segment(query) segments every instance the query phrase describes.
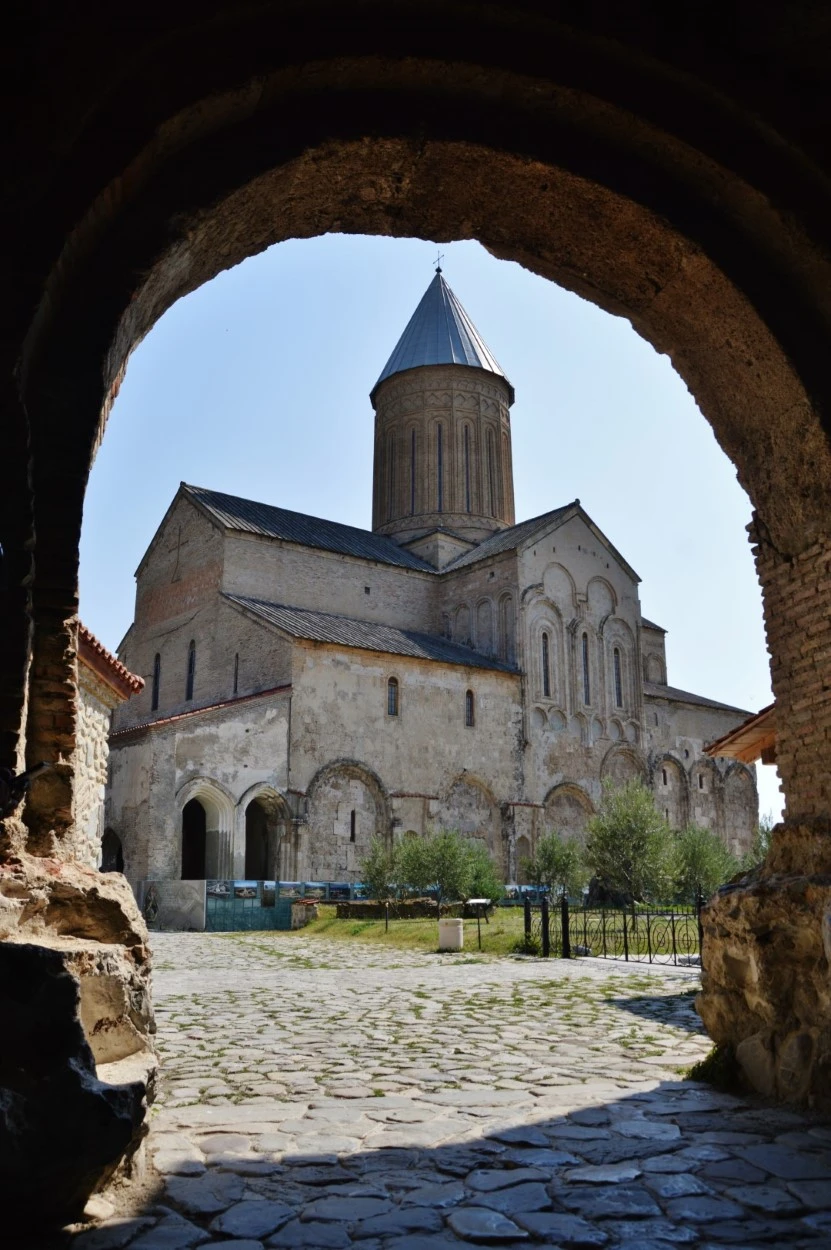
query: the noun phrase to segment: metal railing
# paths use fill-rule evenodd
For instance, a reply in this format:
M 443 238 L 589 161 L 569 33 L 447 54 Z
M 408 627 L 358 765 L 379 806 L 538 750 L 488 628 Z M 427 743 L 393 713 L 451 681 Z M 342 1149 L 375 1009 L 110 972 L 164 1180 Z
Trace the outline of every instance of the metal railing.
M 542 898 L 536 905 L 527 896 L 524 900 L 524 933 L 526 950 L 546 957 L 555 956 L 566 958 L 577 956 L 687 966 L 700 966 L 702 945 L 701 900 L 694 907 L 653 908 L 643 907 L 629 908 L 593 907 L 581 904 L 575 907 L 564 895 L 557 899 Z

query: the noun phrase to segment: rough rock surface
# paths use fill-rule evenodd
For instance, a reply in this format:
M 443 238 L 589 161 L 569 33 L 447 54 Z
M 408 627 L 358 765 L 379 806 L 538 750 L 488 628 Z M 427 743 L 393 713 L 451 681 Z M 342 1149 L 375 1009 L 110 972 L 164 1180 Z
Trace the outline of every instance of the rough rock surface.
M 831 830 L 825 821 L 776 826 L 768 859 L 759 868 L 721 888 L 703 911 L 704 943 L 702 991 L 695 1004 L 707 1030 L 717 1043 L 733 1045 L 742 1071 L 749 1085 L 761 1094 L 827 1111 L 831 1109 L 831 997 Z
M 18 1214 L 28 1230 L 37 1225 L 50 1226 L 79 1218 L 92 1191 L 111 1176 L 124 1155 L 140 1140 L 144 1111 L 144 1084 L 109 1086 L 97 1080 L 94 1060 L 79 1019 L 79 987 L 60 952 L 29 944 L 4 943 L 0 945 L 0 1013 L 3 1023 L 3 1046 L 0 1061 L 0 1197 L 7 1229 Z
M 0 1101 L 7 1121 L 0 1133 L 0 1193 L 15 1194 L 15 1210 L 25 1194 L 32 1198 L 38 1219 L 45 1225 L 77 1216 L 93 1189 L 108 1181 L 123 1158 L 126 1171 L 142 1139 L 144 1112 L 155 1091 L 156 1063 L 152 1039 L 155 1029 L 149 989 L 151 963 L 146 928 L 125 879 L 115 874 L 102 874 L 76 864 L 19 854 L 0 862 L 0 1012 L 4 1033 L 4 1054 L 0 1064 Z

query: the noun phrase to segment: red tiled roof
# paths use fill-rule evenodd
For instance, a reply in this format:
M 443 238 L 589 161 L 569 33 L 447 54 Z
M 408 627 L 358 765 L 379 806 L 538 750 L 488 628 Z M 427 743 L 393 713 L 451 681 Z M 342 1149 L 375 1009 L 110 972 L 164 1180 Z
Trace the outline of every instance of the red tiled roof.
M 130 672 L 92 633 L 83 623 L 78 623 L 78 658 L 83 663 L 125 700 L 142 690 L 145 684 L 144 679 Z

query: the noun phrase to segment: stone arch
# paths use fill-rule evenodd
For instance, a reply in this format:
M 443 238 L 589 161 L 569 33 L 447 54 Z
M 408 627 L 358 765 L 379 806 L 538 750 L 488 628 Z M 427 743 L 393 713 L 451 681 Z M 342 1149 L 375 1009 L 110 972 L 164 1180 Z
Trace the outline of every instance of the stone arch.
M 100 872 L 113 872 L 124 873 L 124 858 L 121 840 L 112 828 L 106 827 L 102 839 Z
M 465 772 L 452 780 L 442 796 L 431 823 L 434 829 L 455 829 L 467 837 L 480 839 L 484 841 L 493 860 L 504 875 L 505 867 L 501 833 L 500 810 L 493 793 L 484 781 L 470 773 Z
M 460 604 L 456 609 L 454 614 L 453 641 L 469 647 L 472 643 L 471 615 L 469 606 L 466 604 Z
M 604 653 L 606 706 L 621 716 L 631 715 L 638 709 L 640 702 L 636 666 L 636 644 L 634 634 L 626 621 L 616 616 L 610 616 L 604 621 L 600 632 Z M 619 658 L 622 703 L 617 702 L 617 682 L 615 656 L 616 650 Z
M 512 593 L 505 593 L 500 596 L 498 604 L 499 658 L 510 665 L 516 662 L 516 651 L 515 638 L 516 632 L 514 599 Z
M 647 775 L 646 764 L 639 752 L 630 745 L 622 745 L 616 744 L 607 752 L 602 762 L 600 772 L 601 780 L 607 780 L 616 785 L 622 785 L 632 780 L 646 781 Z
M 689 790 L 688 775 L 682 763 L 673 755 L 666 753 L 656 759 L 652 768 L 652 787 L 657 808 L 673 829 L 681 829 L 689 823 Z
M 360 865 L 375 837 L 389 844 L 392 834 L 391 810 L 386 789 L 377 774 L 361 761 L 344 759 L 330 762 L 317 771 L 307 789 L 308 816 L 298 854 L 297 873 L 305 879 L 340 881 L 357 881 L 360 876 Z
M 729 849 L 739 857 L 751 849 L 756 832 L 758 813 L 758 797 L 754 770 L 737 760 L 729 766 L 724 775 L 722 795 L 723 803 L 724 836 Z
M 493 655 L 495 650 L 494 645 L 493 603 L 489 598 L 483 598 L 476 605 L 476 649 L 486 655 Z
M 701 757 L 693 760 L 689 770 L 689 811 L 691 823 L 723 834 L 723 785 L 721 773 L 714 761 L 705 757 Z
M 235 804 L 230 792 L 219 782 L 209 777 L 195 777 L 181 787 L 176 796 L 176 807 L 179 814 L 178 864 L 184 864 L 186 849 L 191 867 L 195 864 L 196 851 L 192 860 L 185 841 L 185 809 L 193 802 L 197 802 L 203 810 L 205 817 L 204 861 L 205 877 L 223 879 L 233 876 L 232 846 Z M 178 868 L 173 875 L 180 876 Z M 197 838 L 196 832 L 188 837 Z
M 543 574 L 543 584 L 545 595 L 558 609 L 566 620 L 570 619 L 576 610 L 577 604 L 577 598 L 575 582 L 570 572 L 561 564 L 556 561 L 547 566 Z
M 242 817 L 243 851 L 243 876 L 253 879 L 284 880 L 293 878 L 292 820 L 289 805 L 280 790 L 266 783 L 257 783 L 248 789 L 239 800 L 238 809 Z
M 604 620 L 615 613 L 617 609 L 617 595 L 612 585 L 606 578 L 595 576 L 590 579 L 587 586 L 587 602 L 589 618 L 599 627 Z
M 529 647 L 530 653 L 528 667 L 532 675 L 536 700 L 544 700 L 564 709 L 567 707 L 565 674 L 564 649 L 565 632 L 561 615 L 556 606 L 546 598 L 535 603 L 529 613 Z M 543 669 L 544 661 L 544 651 L 547 655 L 548 667 L 548 693 L 546 693 Z M 542 636 L 547 635 L 547 645 Z
M 655 684 L 666 684 L 666 677 L 664 664 L 660 656 L 655 654 L 651 654 L 645 657 L 644 668 L 645 680 Z
M 566 782 L 554 786 L 547 794 L 543 803 L 545 832 L 555 831 L 565 838 L 584 843 L 587 823 L 596 810 L 587 792 L 576 783 Z

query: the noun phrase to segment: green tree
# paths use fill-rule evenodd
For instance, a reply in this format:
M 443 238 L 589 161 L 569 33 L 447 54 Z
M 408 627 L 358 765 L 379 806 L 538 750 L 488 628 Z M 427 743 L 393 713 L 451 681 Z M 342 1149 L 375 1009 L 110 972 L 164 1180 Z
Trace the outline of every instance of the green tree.
M 384 903 L 395 895 L 398 870 L 396 848 L 387 846 L 381 839 L 373 838 L 368 853 L 362 862 L 360 870 L 363 883 L 367 886 L 371 898 Z
M 610 782 L 605 783 L 598 813 L 589 820 L 585 856 L 587 866 L 606 889 L 623 894 L 632 905 L 649 897 L 656 898 L 665 897 L 671 888 L 673 872 L 673 838 L 668 824 L 656 810 L 652 794 L 640 780 L 632 780 L 617 788 Z
M 479 839 L 469 839 L 467 845 L 471 868 L 471 874 L 466 893 L 466 898 L 486 898 L 495 903 L 504 896 L 504 887 L 492 858 L 484 842 Z
M 728 850 L 719 836 L 707 829 L 689 825 L 676 835 L 675 843 L 676 865 L 676 888 L 686 901 L 694 900 L 699 890 L 708 898 L 718 887 L 736 874 L 739 869 L 739 862 Z
M 740 862 L 741 871 L 747 872 L 756 867 L 766 858 L 770 845 L 771 835 L 776 822 L 771 810 L 760 816 L 750 850 L 745 853 Z
M 470 896 L 470 884 L 473 878 L 473 863 L 468 840 L 456 831 L 441 831 L 431 835 L 406 839 L 398 845 L 398 865 L 401 882 L 413 891 L 435 890 L 439 915 L 442 902 L 449 899 L 459 900 Z
M 553 893 L 579 894 L 586 880 L 586 874 L 579 846 L 574 841 L 565 839 L 557 832 L 552 830 L 539 839 L 534 856 L 523 860 L 522 866 L 530 884 L 540 887 L 546 887 Z

